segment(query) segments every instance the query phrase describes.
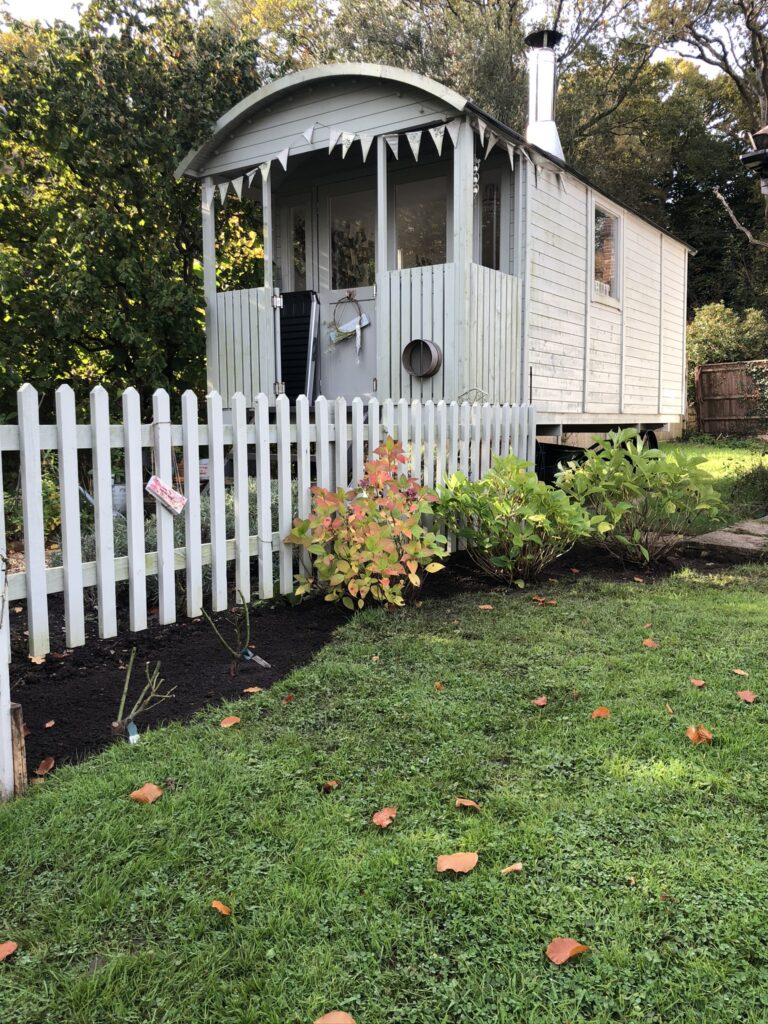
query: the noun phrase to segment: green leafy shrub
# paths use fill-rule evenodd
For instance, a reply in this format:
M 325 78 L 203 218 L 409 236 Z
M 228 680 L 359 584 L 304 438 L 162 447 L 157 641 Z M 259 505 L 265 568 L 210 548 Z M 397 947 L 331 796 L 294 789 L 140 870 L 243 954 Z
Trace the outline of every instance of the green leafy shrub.
M 669 454 L 646 447 L 635 429 L 626 429 L 612 433 L 585 452 L 584 460 L 570 462 L 558 472 L 556 481 L 566 494 L 579 501 L 592 514 L 603 516 L 612 529 L 599 533 L 600 542 L 615 556 L 622 560 L 637 563 L 656 562 L 670 553 L 685 534 L 690 532 L 698 519 L 705 515 L 712 521 L 717 519 L 721 506 L 721 500 L 707 474 L 699 468 L 704 457 L 679 451 Z
M 400 473 L 405 459 L 401 445 L 388 437 L 385 444 L 376 450 L 377 459 L 366 462 L 363 479 L 354 489 L 333 492 L 315 486 L 312 514 L 305 520 L 295 519 L 293 532 L 285 542 L 304 547 L 314 558 L 314 568 L 319 586 L 327 591 L 324 599 L 341 603 L 348 609 L 362 608 L 368 600 L 401 607 L 421 584 L 424 572 L 436 572 L 443 568 L 440 562 L 447 552 L 447 538 L 427 529 L 422 522 L 436 498 L 414 479 Z M 296 595 L 308 594 L 316 582 L 311 577 L 299 576 Z
M 468 553 L 484 572 L 511 585 L 522 586 L 572 547 L 577 540 L 589 536 L 595 528 L 608 528 L 597 518 L 593 522 L 579 503 L 560 490 L 545 484 L 529 471 L 529 464 L 513 455 L 495 459 L 491 469 L 481 481 L 470 482 L 461 472 L 450 477 L 441 491 L 436 514 L 444 519 L 446 528 L 466 540 Z

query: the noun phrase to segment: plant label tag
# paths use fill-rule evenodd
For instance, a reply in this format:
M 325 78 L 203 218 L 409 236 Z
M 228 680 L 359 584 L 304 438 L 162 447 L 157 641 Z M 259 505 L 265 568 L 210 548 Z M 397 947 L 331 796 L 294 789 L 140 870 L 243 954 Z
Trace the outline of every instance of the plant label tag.
M 157 476 L 153 475 L 147 484 L 145 490 L 167 509 L 175 515 L 181 514 L 187 502 L 186 497 L 160 480 Z
M 135 722 L 130 721 L 127 726 L 127 730 L 128 742 L 132 744 L 138 743 L 140 739 L 140 736 Z

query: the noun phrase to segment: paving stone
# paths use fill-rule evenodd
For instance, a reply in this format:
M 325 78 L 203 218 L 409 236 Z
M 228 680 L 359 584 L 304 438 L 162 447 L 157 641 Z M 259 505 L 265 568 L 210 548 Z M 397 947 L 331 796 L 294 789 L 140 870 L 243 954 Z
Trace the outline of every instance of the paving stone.
M 683 542 L 680 549 L 681 553 L 703 557 L 708 557 L 714 560 L 730 562 L 741 562 L 754 561 L 768 557 L 768 535 L 763 534 L 756 536 L 749 533 L 738 533 L 731 529 L 725 529 L 689 539 Z
M 768 521 L 763 519 L 759 520 L 752 520 L 739 523 L 729 527 L 727 532 L 733 532 L 739 534 L 745 534 L 768 539 Z

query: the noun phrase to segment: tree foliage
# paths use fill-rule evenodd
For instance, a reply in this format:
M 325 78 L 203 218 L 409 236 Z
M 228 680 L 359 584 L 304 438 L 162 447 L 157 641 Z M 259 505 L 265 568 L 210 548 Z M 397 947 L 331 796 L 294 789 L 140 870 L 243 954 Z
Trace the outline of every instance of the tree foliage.
M 0 359 L 6 383 L 3 400 L 13 402 L 12 389 L 26 379 L 46 391 L 59 383 L 161 386 L 200 385 L 204 382 L 199 196 L 193 183 L 173 179 L 175 162 L 208 131 L 217 115 L 260 84 L 258 47 L 246 32 L 211 18 L 197 18 L 188 0 L 96 0 L 83 15 L 80 27 L 10 21 L 0 40 L 0 98 L 5 112 L 0 130 Z

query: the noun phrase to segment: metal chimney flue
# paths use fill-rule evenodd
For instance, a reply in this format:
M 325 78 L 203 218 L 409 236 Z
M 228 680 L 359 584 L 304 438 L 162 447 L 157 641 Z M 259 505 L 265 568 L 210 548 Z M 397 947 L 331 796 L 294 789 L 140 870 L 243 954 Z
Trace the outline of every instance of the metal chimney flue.
M 529 80 L 529 113 L 525 139 L 560 160 L 565 161 L 554 116 L 556 89 L 556 67 L 555 48 L 563 37 L 561 32 L 551 29 L 544 29 L 530 33 L 524 40 L 529 49 L 528 54 Z

